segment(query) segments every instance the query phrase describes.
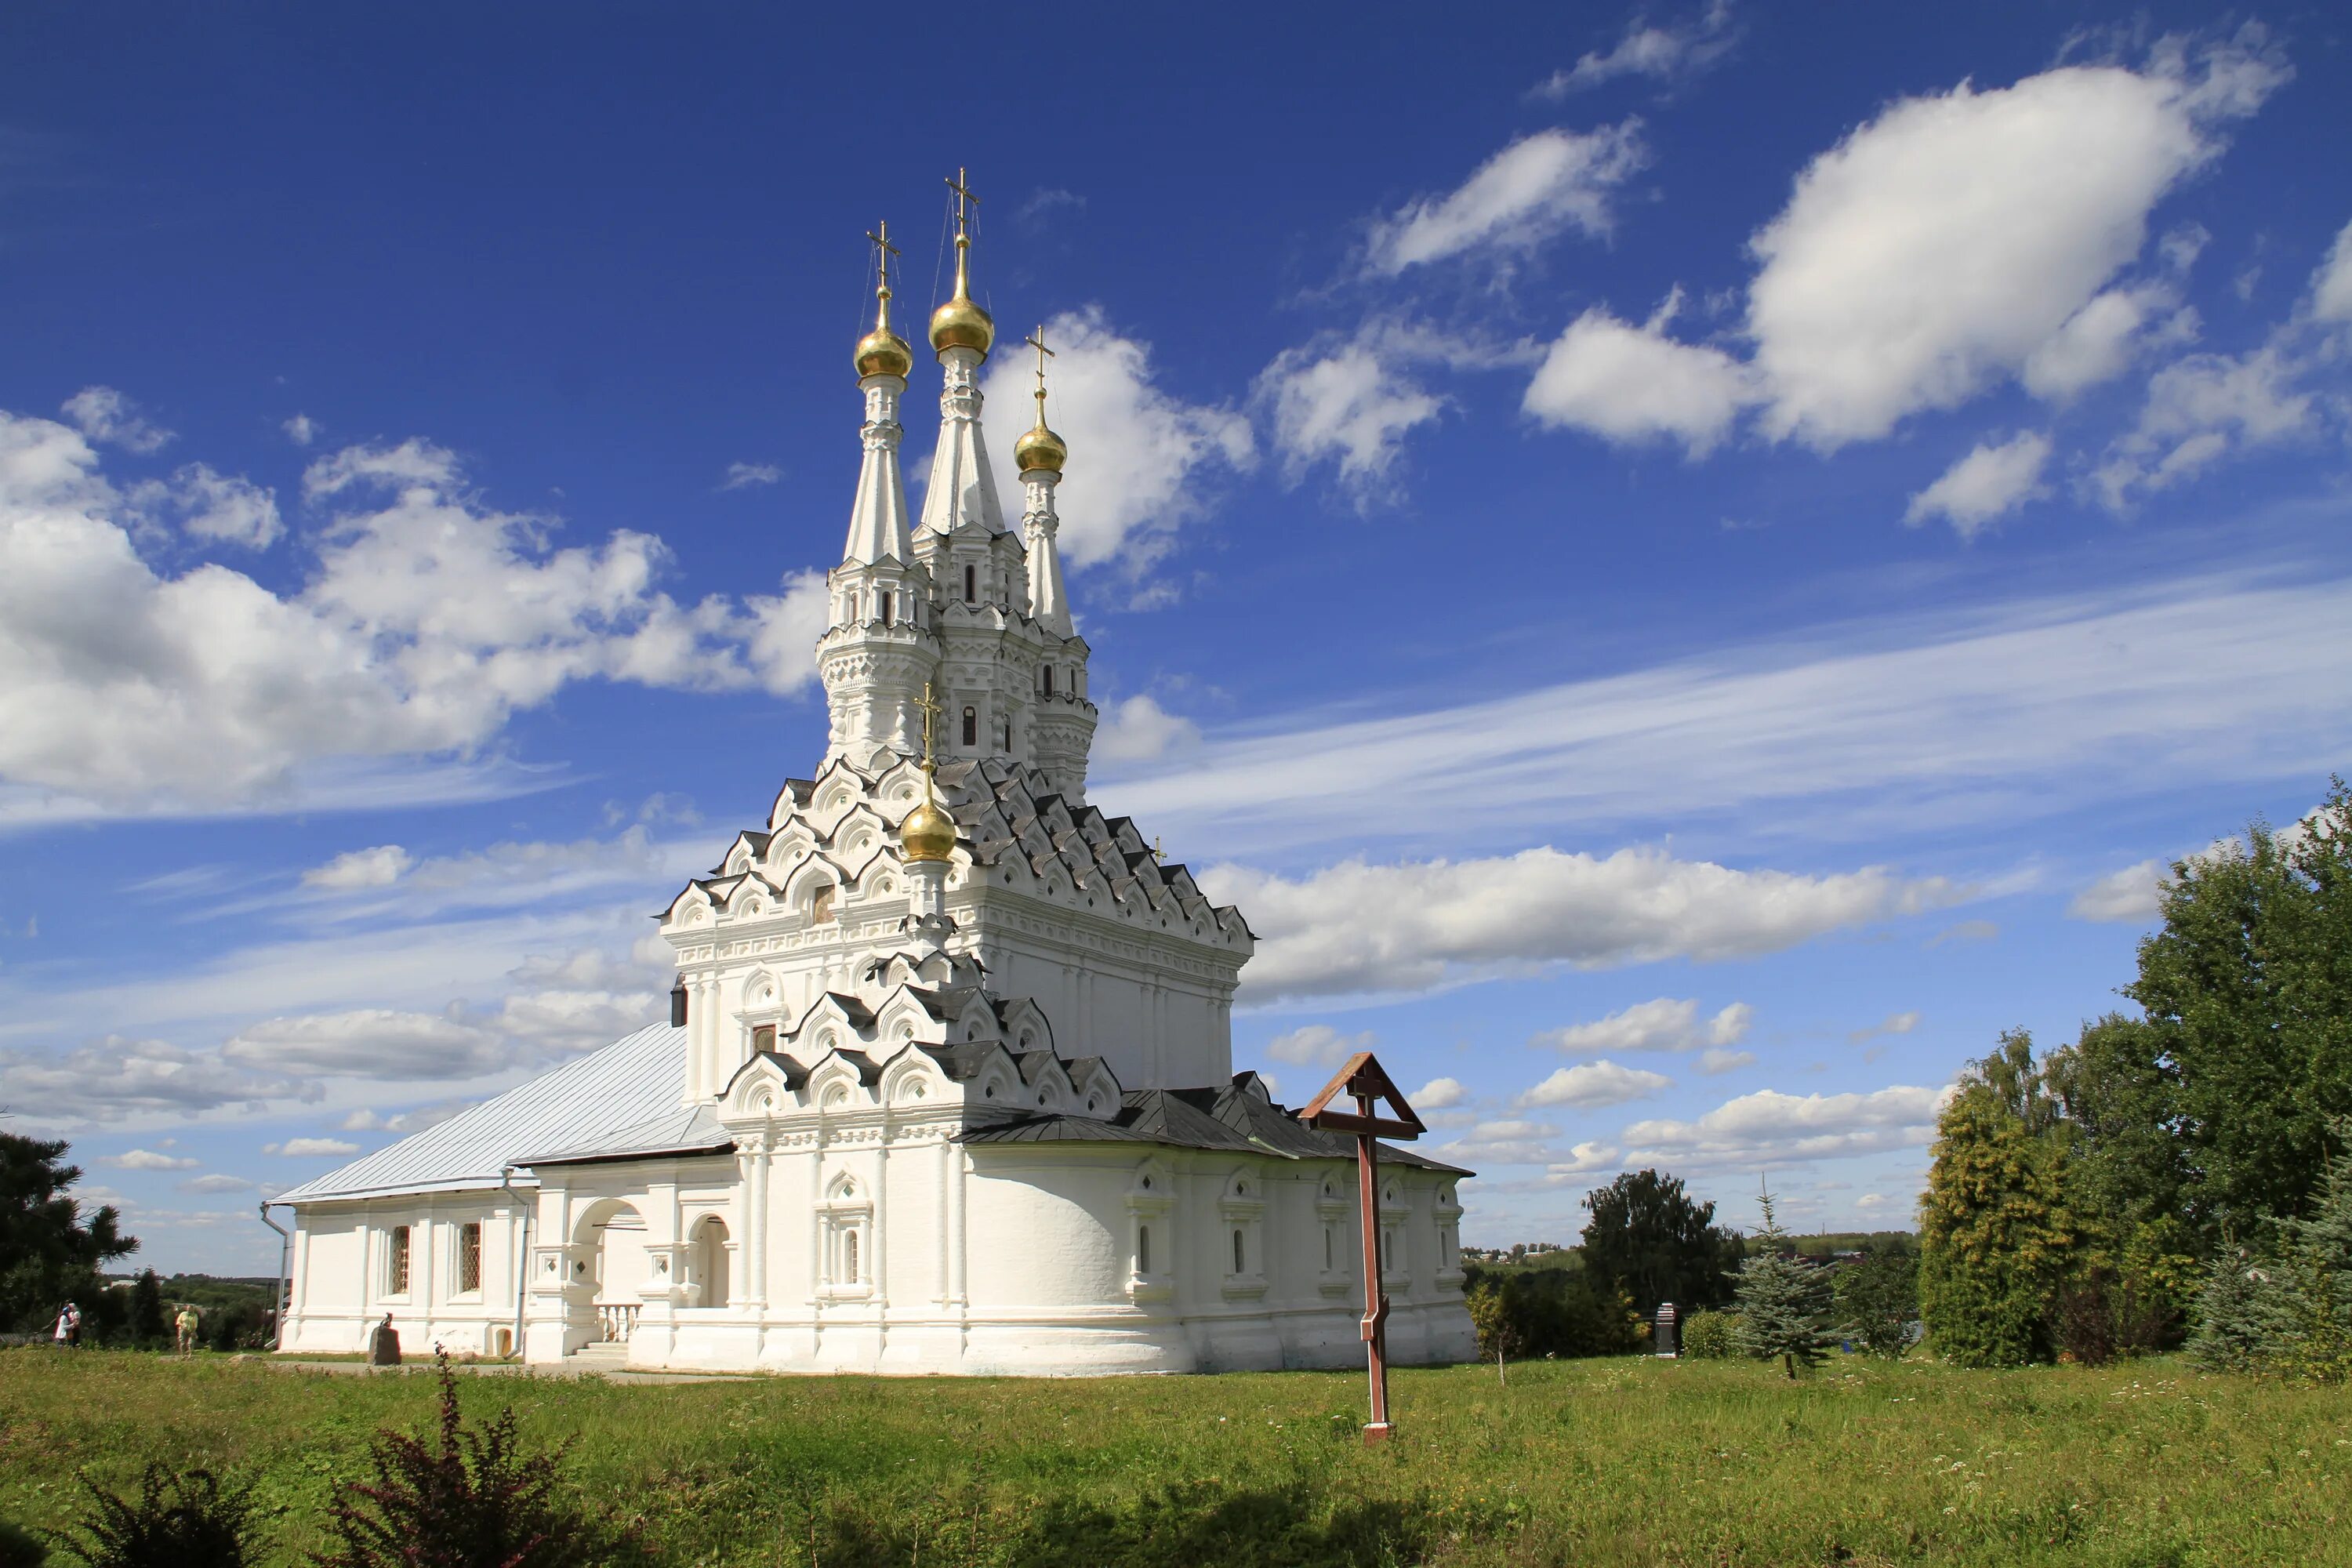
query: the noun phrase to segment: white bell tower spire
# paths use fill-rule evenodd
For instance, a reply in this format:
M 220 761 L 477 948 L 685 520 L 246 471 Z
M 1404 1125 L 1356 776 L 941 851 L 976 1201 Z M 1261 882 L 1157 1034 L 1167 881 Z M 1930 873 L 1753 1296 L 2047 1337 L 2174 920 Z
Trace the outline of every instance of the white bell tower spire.
M 877 747 L 910 752 L 915 696 L 928 685 L 938 661 L 928 573 L 914 551 L 898 457 L 898 405 L 912 362 L 910 349 L 889 324 L 889 261 L 897 254 L 884 224 L 872 235 L 877 266 L 876 325 L 857 344 L 855 359 L 866 414 L 861 433 L 863 454 L 843 560 L 827 576 L 831 607 L 829 629 L 818 644 L 818 663 L 827 692 L 830 725 L 828 758 L 845 756 L 864 764 Z
M 1026 342 L 1038 353 L 1035 425 L 1014 443 L 1013 458 L 1024 489 L 1024 531 L 1031 616 L 1039 647 L 1032 726 L 1032 758 L 1057 791 L 1073 805 L 1083 803 L 1089 752 L 1098 712 L 1087 696 L 1088 646 L 1076 635 L 1058 553 L 1055 493 L 1069 453 L 1066 442 L 1046 425 L 1045 361 L 1052 356 L 1041 324 Z
M 929 532 L 949 535 L 966 523 L 979 523 L 992 534 L 1005 531 L 981 429 L 982 400 L 976 376 L 993 342 L 993 321 L 971 297 L 969 266 L 972 209 L 978 205 L 962 172 L 948 184 L 954 194 L 956 268 L 953 296 L 932 314 L 929 336 L 944 371 L 940 436 L 927 485 L 921 527 Z

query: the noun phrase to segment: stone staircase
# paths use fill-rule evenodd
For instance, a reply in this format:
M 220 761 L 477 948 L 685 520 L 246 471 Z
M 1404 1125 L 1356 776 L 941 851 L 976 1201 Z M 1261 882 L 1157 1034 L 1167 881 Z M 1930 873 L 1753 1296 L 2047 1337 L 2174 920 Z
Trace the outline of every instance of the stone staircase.
M 582 1371 L 617 1371 L 625 1369 L 628 1357 L 628 1348 L 625 1342 L 604 1342 L 589 1343 L 566 1357 L 566 1364 Z

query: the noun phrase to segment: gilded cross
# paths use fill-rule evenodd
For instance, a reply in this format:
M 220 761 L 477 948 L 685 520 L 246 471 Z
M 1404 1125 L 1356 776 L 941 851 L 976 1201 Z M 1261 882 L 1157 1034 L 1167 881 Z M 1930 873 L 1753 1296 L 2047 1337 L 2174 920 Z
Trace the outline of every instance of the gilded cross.
M 1041 322 L 1024 342 L 1037 350 L 1038 359 L 1036 373 L 1037 385 L 1035 395 L 1041 405 L 1041 422 L 1043 403 L 1045 395 L 1045 360 L 1055 355 L 1055 352 L 1047 347 L 1044 340 L 1045 329 Z
M 923 766 L 927 771 L 935 766 L 933 731 L 933 721 L 944 709 L 935 697 L 932 683 L 927 681 L 920 697 L 914 705 L 923 715 L 924 753 Z
M 878 222 L 878 232 L 869 231 L 866 236 L 876 247 L 877 266 L 881 286 L 887 288 L 889 258 L 900 255 L 899 249 L 889 242 L 887 235 L 887 219 Z
M 957 176 L 945 182 L 954 195 L 956 203 L 956 221 L 960 234 L 967 230 L 969 226 L 969 207 L 976 207 L 981 200 L 968 189 L 967 171 L 960 165 Z
M 1165 853 L 1161 839 L 1156 836 L 1152 847 L 1152 853 L 1155 862 L 1164 862 Z

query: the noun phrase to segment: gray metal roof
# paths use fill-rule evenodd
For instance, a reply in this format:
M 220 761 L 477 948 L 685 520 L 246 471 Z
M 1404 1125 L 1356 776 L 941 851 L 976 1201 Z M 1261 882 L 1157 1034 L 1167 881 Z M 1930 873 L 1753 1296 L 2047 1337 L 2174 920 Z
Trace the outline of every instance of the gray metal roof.
M 649 1121 L 554 1150 L 528 1155 L 517 1163 L 531 1166 L 673 1154 L 728 1152 L 735 1148 L 731 1134 L 719 1123 L 710 1104 L 673 1105 Z
M 593 1147 L 618 1145 L 669 1113 L 687 1121 L 682 1106 L 686 1029 L 657 1024 L 530 1080 L 518 1088 L 280 1194 L 277 1202 L 297 1203 L 411 1192 L 478 1188 L 499 1185 L 502 1167 L 529 1154 L 563 1149 L 574 1160 Z

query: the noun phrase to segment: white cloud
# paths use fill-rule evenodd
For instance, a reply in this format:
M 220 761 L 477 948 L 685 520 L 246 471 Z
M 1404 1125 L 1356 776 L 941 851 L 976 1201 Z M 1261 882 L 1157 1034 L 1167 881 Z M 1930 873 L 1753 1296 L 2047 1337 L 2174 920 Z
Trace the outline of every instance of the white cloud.
M 1693 1121 L 1654 1120 L 1635 1122 L 1622 1131 L 1628 1165 L 1654 1164 L 1679 1169 L 1779 1166 L 1801 1162 L 1923 1146 L 1933 1140 L 1935 1120 L 1950 1090 L 1898 1085 L 1869 1093 L 1794 1096 L 1768 1089 L 1731 1100 Z
M 1518 1118 L 1477 1122 L 1463 1138 L 1436 1146 L 1433 1152 L 1440 1159 L 1476 1161 L 1489 1165 L 1541 1164 L 1557 1158 L 1549 1142 L 1559 1134 L 1557 1126 Z
M 1192 720 L 1168 712 L 1150 694 L 1137 694 L 1111 706 L 1096 733 L 1091 755 L 1106 763 L 1150 761 L 1198 744 L 1200 731 Z
M 465 1100 L 452 1100 L 429 1104 L 390 1115 L 364 1107 L 348 1113 L 339 1124 L 342 1131 L 382 1131 L 404 1135 L 422 1131 L 449 1120 L 479 1101 Z
M 284 528 L 273 491 L 239 476 L 223 476 L 201 462 L 178 468 L 168 484 L 160 480 L 142 481 L 131 491 L 131 505 L 143 511 L 173 510 L 180 514 L 183 530 L 194 538 L 257 549 L 266 548 L 284 534 Z
M 2179 289 L 2167 282 L 2109 289 L 2095 296 L 2025 359 L 2021 378 L 2029 391 L 2049 401 L 2065 401 L 2084 389 L 2120 374 L 2139 353 L 2151 346 L 2187 341 L 2195 334 L 2195 311 L 2181 309 Z
M 1566 1161 L 1553 1160 L 1548 1162 L 1548 1175 L 1554 1178 L 1566 1178 L 1617 1169 L 1622 1165 L 1621 1152 L 1617 1147 L 1595 1140 L 1574 1144 Z
M 212 1173 L 175 1183 L 175 1190 L 184 1194 L 211 1194 L 254 1190 L 258 1184 L 249 1179 L 224 1173 Z
M 1366 499 L 1371 485 L 1388 473 L 1411 429 L 1440 417 L 1446 401 L 1419 385 L 1393 358 L 1384 357 L 1378 344 L 1362 336 L 1336 345 L 1286 349 L 1266 366 L 1256 381 L 1254 397 L 1270 412 L 1276 447 L 1284 456 L 1286 472 L 1294 482 L 1317 462 L 1334 460 L 1342 485 Z
M 1874 1038 L 1910 1034 L 1922 1020 L 1922 1014 L 1916 1010 L 1906 1010 L 1890 1015 L 1876 1024 L 1850 1033 L 1847 1037 L 1850 1044 L 1863 1044 Z
M 1980 443 L 1925 489 L 1912 496 L 1904 519 L 1914 527 L 1939 516 L 1949 521 L 1962 539 L 1971 539 L 1993 520 L 2047 492 L 2040 481 L 2053 447 L 2048 435 L 2024 430 L 2002 444 Z
M 348 448 L 312 464 L 305 493 L 331 509 L 313 575 L 296 596 L 283 597 L 216 563 L 165 578 L 142 560 L 120 516 L 127 510 L 84 437 L 54 422 L 0 415 L 0 779 L 92 804 L 66 811 L 226 807 L 268 798 L 289 805 L 306 779 L 331 766 L 461 755 L 495 735 L 513 711 L 542 703 L 569 682 L 596 678 L 693 689 L 789 684 L 800 669 L 764 651 L 748 667 L 740 650 L 774 623 L 763 603 L 748 618 L 719 599 L 683 609 L 651 585 L 667 557 L 658 540 L 622 530 L 597 547 L 551 548 L 546 520 L 486 510 L 464 487 L 453 457 L 425 442 Z
M 2097 922 L 2140 923 L 2153 921 L 2159 913 L 2158 888 L 2170 876 L 2170 865 L 2156 859 L 2147 859 L 2102 877 L 2076 893 L 2068 905 L 2067 913 L 2074 919 Z
M 1458 845 L 1485 820 L 1529 835 L 1655 822 L 1687 833 L 1708 817 L 1737 818 L 1748 843 L 1759 829 L 1845 839 L 1883 827 L 2015 819 L 2128 796 L 2153 787 L 2322 775 L 2352 747 L 2352 713 L 2335 697 L 2352 653 L 2352 582 L 2210 576 L 1807 629 L 1784 642 L 1735 645 L 1699 658 L 1412 712 L 1402 694 L 1380 717 L 1276 712 L 1144 776 L 1106 777 L 1094 793 L 1171 832 L 1213 826 L 1228 853 L 1300 855 L 1308 845 L 1419 838 L 1442 821 Z
M 360 1146 L 343 1140 L 320 1137 L 298 1137 L 282 1142 L 265 1144 L 262 1151 L 265 1154 L 286 1157 L 331 1157 L 345 1156 L 357 1153 Z
M 1573 67 L 1556 72 L 1536 89 L 1538 96 L 1557 100 L 1632 75 L 1672 81 L 1697 73 L 1718 59 L 1735 42 L 1729 27 L 1731 8 L 1727 0 L 1712 0 L 1695 19 L 1677 25 L 1661 25 L 1637 14 L 1617 43 L 1607 51 L 1583 54 Z
M 1304 995 L 1423 991 L 1500 975 L 1535 973 L 1559 965 L 1593 969 L 1678 957 L 1711 961 L 1782 950 L 1829 931 L 1931 908 L 1959 896 L 1943 879 L 1906 880 L 1881 867 L 1826 876 L 1738 870 L 1643 848 L 1625 848 L 1605 858 L 1540 847 L 1497 858 L 1376 865 L 1355 859 L 1294 879 L 1234 865 L 1213 866 L 1201 879 L 1213 899 L 1245 908 L 1261 942 L 1243 982 L 1250 1002 Z
M 134 1148 L 119 1154 L 100 1157 L 97 1163 L 101 1165 L 121 1169 L 152 1172 L 190 1170 L 198 1168 L 203 1163 L 197 1159 L 174 1156 L 158 1152 Z
M 1523 409 L 1544 424 L 1581 429 L 1622 444 L 1664 438 L 1680 440 L 1693 457 L 1705 455 L 1725 437 L 1738 416 L 1759 396 L 1752 371 L 1718 348 L 1675 342 L 1664 333 L 1680 300 L 1676 294 L 1644 325 L 1627 324 L 1601 308 L 1588 309 L 1552 344 L 1523 396 Z
M 1607 235 L 1612 226 L 1610 195 L 1647 162 L 1640 121 L 1633 119 L 1583 133 L 1551 128 L 1531 133 L 1499 151 L 1452 193 L 1417 199 L 1373 226 L 1367 261 L 1375 273 L 1394 276 L 1413 266 L 1435 262 L 1475 249 L 1484 253 L 1529 251 L 1565 228 L 1574 227 L 1591 235 Z
M 306 1077 L 334 1076 L 404 1081 L 422 1079 L 465 1079 L 492 1072 L 511 1062 L 512 1054 L 498 1032 L 449 1016 L 368 1008 L 341 1013 L 273 1018 L 245 1027 L 221 1048 L 224 1059 L 251 1068 Z
M 345 852 L 303 873 L 300 880 L 305 888 L 333 892 L 381 888 L 392 885 L 415 864 L 415 858 L 402 846 L 387 845 Z
M 771 485 L 780 481 L 782 475 L 782 468 L 772 464 L 756 464 L 738 461 L 730 464 L 719 489 L 723 491 L 738 489 L 748 487 Z
M 2141 251 L 2155 202 L 2221 150 L 2217 122 L 2251 112 L 2289 74 L 2253 28 L 2190 63 L 2179 50 L 2162 50 L 2143 71 L 2109 65 L 2063 67 L 1984 92 L 1969 85 L 1895 103 L 1803 170 L 1788 206 L 1750 242 L 1761 266 L 1749 289 L 1748 329 L 1773 399 L 1764 426 L 1774 437 L 1795 437 L 1823 450 L 1886 434 L 1906 414 L 1959 405 L 2002 375 L 2019 372 Z
M 2313 426 L 2315 396 L 2294 384 L 2304 369 L 2277 339 L 2243 355 L 2200 354 L 2188 356 L 2159 370 L 2150 380 L 2147 399 L 2134 429 L 2113 446 L 2093 479 L 2095 489 L 2111 509 L 2121 510 L 2134 500 L 2191 478 L 2231 452 L 2271 444 L 2304 434 Z
M 1049 381 L 1049 417 L 1070 448 L 1067 469 L 1057 491 L 1060 549 L 1075 568 L 1121 559 L 1132 567 L 1146 564 L 1170 548 L 1174 532 L 1200 510 L 1202 486 L 1219 470 L 1246 470 L 1255 461 L 1255 444 L 1247 419 L 1228 406 L 1186 403 L 1158 384 L 1150 344 L 1115 331 L 1099 307 L 1055 316 L 1046 325 L 1046 341 L 1055 348 Z M 1027 428 L 1034 413 L 1032 367 L 1020 356 L 1007 354 L 991 366 L 982 384 L 987 402 L 997 410 L 989 422 L 1001 451 L 1010 445 L 1007 433 Z M 1008 461 L 996 476 L 1007 517 L 1021 515 L 1020 484 Z
M 1335 1067 L 1357 1052 L 1370 1049 L 1377 1037 L 1369 1031 L 1346 1036 L 1329 1025 L 1311 1024 L 1277 1035 L 1266 1044 L 1265 1053 L 1275 1060 L 1293 1065 Z
M 1645 1098 L 1673 1086 L 1673 1080 L 1663 1074 L 1630 1068 L 1604 1059 L 1557 1069 L 1547 1078 L 1517 1097 L 1516 1104 L 1522 1107 L 1567 1107 L 1594 1109 Z
M 2311 310 L 2315 319 L 2331 322 L 2352 322 L 2352 223 L 2348 223 L 2337 234 L 2326 257 L 2312 279 Z
M 1462 1106 L 1469 1098 L 1468 1090 L 1458 1080 L 1451 1077 L 1439 1077 L 1429 1081 L 1408 1098 L 1408 1102 L 1418 1111 L 1433 1111 Z
M 757 624 L 748 649 L 750 660 L 766 690 L 782 695 L 814 688 L 819 679 L 814 647 L 829 625 L 830 605 L 824 572 L 811 568 L 786 576 L 782 595 L 752 597 L 746 602 Z
M 1706 1076 L 1717 1076 L 1753 1066 L 1758 1058 L 1753 1052 L 1729 1049 L 1718 1047 L 1709 1047 L 1702 1051 L 1697 1059 L 1698 1071 Z
M 320 427 L 317 423 L 306 415 L 298 413 L 284 421 L 281 427 L 286 436 L 297 446 L 309 447 L 316 439 Z
M 177 1118 L 231 1106 L 260 1109 L 277 1100 L 317 1100 L 324 1092 L 316 1085 L 288 1077 L 259 1074 L 210 1054 L 190 1051 L 165 1041 L 108 1036 L 58 1052 L 0 1047 L 0 1074 L 12 1112 L 49 1121 L 103 1123 L 154 1114 Z
M 121 393 L 110 387 L 92 385 L 76 394 L 62 405 L 62 412 L 79 431 L 90 441 L 118 446 L 137 454 L 152 453 L 175 438 L 173 432 L 154 426 L 137 412 L 136 405 Z
M 1701 1024 L 1696 1000 L 1660 998 L 1630 1006 L 1598 1021 L 1540 1032 L 1529 1043 L 1573 1055 L 1643 1051 L 1683 1052 L 1737 1045 L 1744 1037 L 1753 1020 L 1754 1008 L 1746 1003 L 1732 1003 Z

